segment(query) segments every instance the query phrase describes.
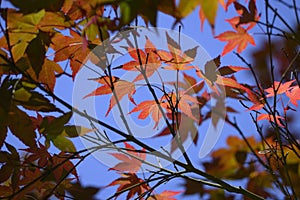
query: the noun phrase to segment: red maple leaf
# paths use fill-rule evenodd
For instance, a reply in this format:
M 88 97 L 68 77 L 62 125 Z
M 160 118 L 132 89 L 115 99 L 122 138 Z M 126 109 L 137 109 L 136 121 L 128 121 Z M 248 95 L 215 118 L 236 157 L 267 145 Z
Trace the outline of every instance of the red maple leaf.
M 57 155 L 54 155 L 52 158 L 52 164 L 54 169 L 53 173 L 57 181 L 61 180 L 62 177 L 66 175 L 66 173 L 69 173 L 75 176 L 78 181 L 79 179 L 76 169 L 70 159 L 70 155 L 67 154 L 63 152 L 62 152 Z
M 140 195 L 149 190 L 150 188 L 145 182 L 144 184 L 144 180 L 141 179 L 136 176 L 136 174 L 132 173 L 124 173 L 121 177 L 113 181 L 109 184 L 106 186 L 112 186 L 119 185 L 119 187 L 117 189 L 116 193 L 120 192 L 121 193 L 122 191 L 128 189 L 128 190 L 129 191 L 126 198 L 127 200 L 131 198 L 135 195 Z M 120 196 L 118 195 L 120 194 L 116 194 L 116 197 Z
M 135 151 L 136 149 L 132 146 L 126 142 L 124 142 L 126 150 L 127 155 L 122 153 L 110 153 L 110 154 L 122 162 L 119 163 L 113 167 L 108 170 L 115 170 L 123 172 L 126 172 L 135 173 L 141 168 L 142 162 L 141 160 L 145 160 L 146 156 L 146 154 L 144 153 L 140 153 Z M 145 151 L 144 147 L 141 151 Z

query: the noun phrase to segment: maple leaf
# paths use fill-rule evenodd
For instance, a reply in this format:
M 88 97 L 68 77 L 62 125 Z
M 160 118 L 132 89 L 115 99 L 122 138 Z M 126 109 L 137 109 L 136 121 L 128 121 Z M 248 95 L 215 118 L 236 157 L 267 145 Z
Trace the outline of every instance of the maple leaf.
M 238 72 L 242 70 L 249 70 L 249 68 L 238 66 L 224 66 L 219 68 L 218 67 L 218 72 L 219 72 L 221 76 L 228 75 Z
M 112 108 L 116 105 L 117 101 L 121 101 L 122 98 L 126 95 L 127 95 L 130 101 L 134 104 L 136 104 L 133 98 L 132 99 L 132 95 L 136 92 L 134 83 L 123 80 L 120 80 L 120 79 L 116 77 L 112 77 L 113 84 L 111 85 L 109 76 L 104 76 L 97 79 L 93 79 L 93 80 L 98 82 L 103 85 L 84 97 L 82 98 L 86 98 L 92 96 L 103 95 L 116 93 L 116 97 L 113 95 L 110 99 L 110 104 L 108 109 L 106 113 L 106 117 L 108 115 Z
M 215 37 L 216 38 L 221 41 L 225 41 L 228 42 L 225 46 L 222 52 L 222 56 L 223 56 L 231 51 L 235 48 L 237 48 L 237 52 L 240 53 L 247 47 L 248 43 L 252 44 L 254 46 L 256 45 L 254 39 L 251 35 L 249 35 L 246 29 L 239 26 L 240 27 L 235 28 L 236 30 L 236 32 L 232 31 L 227 31 Z
M 229 6 L 237 0 L 228 0 L 224 7 L 225 11 L 227 11 Z
M 207 62 L 206 63 L 204 67 L 205 69 L 204 73 L 201 69 L 196 68 L 196 72 L 199 77 L 204 79 L 210 86 L 213 85 L 213 82 L 216 81 L 217 77 L 217 68 L 221 65 L 220 56 L 217 56 L 217 57 Z
M 288 97 L 290 98 L 290 102 L 297 107 L 298 107 L 297 99 L 298 100 L 300 100 L 300 88 L 298 86 L 294 86 L 290 91 L 286 91 L 287 98 Z
M 168 103 L 167 107 L 172 109 L 178 106 L 178 110 L 179 109 L 185 114 L 192 119 L 196 121 L 197 121 L 197 118 L 192 114 L 192 110 L 191 108 L 193 104 L 199 104 L 197 98 L 187 94 L 186 91 L 178 91 L 178 95 L 177 95 L 174 93 L 168 93 L 166 97 L 165 95 L 163 98 L 164 101 L 164 99 L 168 101 Z
M 274 91 L 275 88 L 276 94 L 281 94 L 285 93 L 289 90 L 291 85 L 295 80 L 291 80 L 293 81 L 289 81 L 285 83 L 281 83 L 276 81 L 274 81 L 273 87 L 272 87 L 265 89 L 265 92 L 270 93 L 266 95 L 266 97 L 270 97 L 275 96 Z
M 251 110 L 257 110 L 262 109 L 265 103 L 263 99 L 255 94 L 255 93 L 248 88 L 244 86 L 239 83 L 232 77 L 226 77 L 218 76 L 217 80 L 216 81 L 217 84 L 230 87 L 233 88 L 239 89 L 246 92 L 250 101 L 255 104 L 253 106 L 248 109 Z
M 8 9 L 7 14 L 7 25 L 9 29 L 8 30 L 10 35 L 9 40 L 10 38 L 10 45 L 12 45 L 12 53 L 15 61 L 18 61 L 24 54 L 28 46 L 32 40 L 36 38 L 39 33 L 38 24 L 44 16 L 46 11 L 42 10 L 38 11 L 40 12 L 29 14 L 23 14 L 12 9 Z
M 183 73 L 184 78 L 184 82 L 180 84 L 179 83 L 179 87 L 183 88 L 187 93 L 188 91 L 193 90 L 193 92 L 189 92 L 190 94 L 194 93 L 198 94 L 197 93 L 202 90 L 204 86 L 204 82 L 202 81 L 197 81 L 194 77 L 189 75 L 185 73 Z M 173 85 L 175 84 L 174 82 Z
M 168 46 L 169 52 L 167 53 L 162 51 L 158 52 L 159 57 L 169 66 L 165 66 L 164 69 L 175 70 L 186 70 L 191 69 L 194 67 L 189 65 L 194 59 L 196 55 L 198 46 L 195 47 L 191 49 L 189 49 L 183 52 L 181 49 L 180 45 L 170 37 L 168 33 L 166 31 L 166 35 Z
M 280 119 L 284 119 L 283 117 L 276 115 L 274 120 L 274 116 L 269 114 L 261 114 L 257 117 L 257 121 L 266 120 L 270 121 L 275 123 L 276 120 L 276 122 L 279 126 L 284 127 L 281 122 Z
M 138 159 L 145 160 L 146 156 L 146 154 L 144 153 L 140 153 L 135 151 L 136 149 L 132 146 L 126 142 L 124 142 L 126 150 L 127 155 L 123 153 L 110 153 L 110 154 L 122 162 L 109 169 L 110 170 L 115 170 L 123 172 L 136 173 L 141 167 L 142 163 L 143 162 Z M 145 151 L 144 147 L 141 151 Z
M 210 1 L 204 0 L 200 0 L 200 5 L 199 16 L 201 24 L 201 32 L 203 29 L 203 27 L 205 19 L 208 21 L 212 29 L 214 35 L 214 27 L 215 19 L 217 14 L 218 8 L 218 1 L 220 2 L 223 7 L 224 7 L 224 0 L 214 0 Z
M 50 153 L 48 152 L 48 148 L 40 143 L 39 144 L 39 148 L 34 148 L 20 149 L 26 152 L 28 152 L 29 155 L 26 158 L 24 162 L 27 163 L 34 163 L 32 162 L 37 161 L 39 167 L 45 167 L 50 159 L 51 157 Z
M 240 16 L 237 24 L 234 25 L 238 26 L 241 24 L 249 24 L 249 27 L 248 25 L 247 30 L 249 30 L 253 28 L 256 24 L 256 20 L 257 22 L 260 18 L 260 16 L 257 12 L 256 4 L 255 0 L 250 0 L 248 6 L 249 11 L 242 5 L 240 3 L 236 2 L 234 2 L 234 4 L 236 11 L 242 16 Z
M 61 14 L 63 13 L 57 12 L 51 12 L 47 11 L 41 21 L 40 21 L 38 25 L 39 29 L 45 32 L 56 32 L 55 28 L 56 29 L 58 29 L 62 30 L 68 28 L 69 28 L 73 25 L 74 25 L 73 21 L 69 20 L 66 15 Z
M 162 193 L 153 195 L 148 199 L 153 200 L 175 200 L 177 199 L 173 197 L 179 194 L 183 192 L 179 191 L 174 191 L 168 190 L 164 190 Z
M 200 9 L 199 14 L 201 25 L 201 30 L 203 30 L 203 25 L 206 18 L 213 30 L 214 26 L 215 18 L 217 14 L 218 6 L 218 1 L 222 7 L 225 8 L 225 4 L 224 0 L 216 0 L 208 1 L 204 0 L 196 1 L 184 0 L 180 0 L 179 4 L 177 8 L 180 18 L 186 17 L 188 15 L 198 6 L 200 5 Z
M 161 62 L 160 57 L 159 57 L 157 52 L 161 52 L 158 54 L 163 55 L 163 51 L 157 51 L 155 47 L 151 41 L 147 38 L 146 39 L 145 50 L 137 49 L 129 47 L 127 51 L 134 60 L 129 62 L 122 65 L 122 69 L 129 71 L 134 71 L 145 72 L 145 74 L 148 78 L 153 75 L 156 70 L 161 66 Z M 143 74 L 139 74 L 133 81 L 134 82 L 144 79 L 144 78 Z
M 71 155 L 62 152 L 57 155 L 54 155 L 52 158 L 52 167 L 56 169 L 53 172 L 56 181 L 60 181 L 61 178 L 67 174 L 65 173 L 69 173 L 75 176 L 78 181 L 79 179 L 76 169 L 70 159 Z
M 236 136 L 229 136 L 226 141 L 228 147 L 224 148 L 221 148 L 215 151 L 211 154 L 213 160 L 210 162 L 205 162 L 204 164 L 205 170 L 206 168 L 207 173 L 213 173 L 213 171 L 216 177 L 228 178 L 232 178 L 238 175 L 239 170 L 244 170 L 241 174 L 245 178 L 249 176 L 249 174 L 250 170 L 248 173 L 245 173 L 244 163 L 246 161 L 249 150 L 250 151 L 247 145 L 244 141 L 244 140 Z M 259 144 L 258 140 L 257 142 L 253 136 L 252 137 L 248 137 L 247 140 L 252 147 L 255 147 Z
M 144 184 L 144 180 L 141 179 L 136 176 L 136 174 L 132 173 L 124 173 L 121 177 L 113 181 L 105 187 L 117 185 L 120 185 L 117 189 L 116 193 L 122 193 L 122 191 L 128 189 L 126 188 L 130 188 L 126 198 L 127 200 L 133 197 L 135 194 L 140 195 L 149 190 L 150 188 L 145 182 Z M 118 194 L 117 194 L 116 197 L 120 195 Z
M 45 58 L 44 63 L 39 74 L 38 79 L 36 75 L 36 74 L 32 68 L 31 66 L 27 71 L 28 74 L 36 81 L 43 84 L 44 85 L 46 89 L 48 89 L 53 92 L 54 90 L 55 85 L 56 81 L 56 74 L 61 74 L 64 72 L 60 65 L 53 61 Z M 22 64 L 24 63 L 19 63 Z
M 69 59 L 70 61 L 70 65 L 72 70 L 72 74 L 73 80 L 78 72 L 81 68 L 90 51 L 87 47 L 86 49 L 83 40 L 83 38 L 77 33 L 71 30 L 70 33 L 71 36 L 65 36 L 61 34 L 55 34 L 55 35 L 52 39 L 52 48 L 56 51 L 55 53 L 54 62 L 64 61 L 65 60 Z
M 132 110 L 127 114 L 130 114 L 134 112 L 138 112 L 141 111 L 139 115 L 138 114 L 138 119 L 144 119 L 148 117 L 151 113 L 151 118 L 154 120 L 155 124 L 154 129 L 157 127 L 159 122 L 162 117 L 162 114 L 155 100 L 148 100 L 144 101 L 139 104 Z M 161 106 L 162 108 L 166 108 L 166 103 L 161 102 Z

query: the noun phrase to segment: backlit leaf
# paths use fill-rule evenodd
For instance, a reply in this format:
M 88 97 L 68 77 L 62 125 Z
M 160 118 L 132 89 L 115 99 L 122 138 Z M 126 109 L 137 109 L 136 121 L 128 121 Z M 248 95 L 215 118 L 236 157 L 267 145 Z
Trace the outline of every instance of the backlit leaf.
M 115 180 L 106 186 L 112 186 L 119 185 L 118 189 L 117 187 L 117 192 L 119 192 L 128 188 L 129 190 L 128 194 L 127 195 L 126 200 L 128 200 L 134 196 L 135 195 L 140 195 L 144 193 L 146 191 L 150 189 L 150 187 L 145 183 L 143 183 L 144 181 L 136 176 L 136 174 L 132 173 L 124 173 L 121 177 Z
M 275 96 L 274 91 L 275 89 L 277 95 L 278 94 L 282 94 L 287 92 L 290 88 L 290 87 L 295 80 L 291 80 L 293 81 L 289 81 L 285 83 L 282 83 L 275 81 L 273 87 L 265 89 L 265 92 L 270 93 L 266 95 L 268 96 L 266 97 L 270 97 Z
M 237 27 L 236 30 L 236 32 L 232 31 L 227 31 L 215 37 L 216 38 L 221 41 L 226 41 L 227 43 L 224 48 L 222 52 L 222 56 L 223 56 L 231 51 L 235 48 L 237 48 L 237 52 L 240 53 L 247 47 L 248 43 L 252 44 L 254 46 L 256 45 L 254 39 L 251 35 L 248 34 L 247 30 L 241 27 Z
M 13 10 L 8 10 L 7 15 L 7 24 L 9 28 L 10 38 L 10 43 L 12 46 L 12 50 L 14 57 L 15 61 L 19 60 L 23 55 L 27 47 L 32 40 L 38 36 L 39 30 L 37 25 L 44 16 L 46 11 L 42 10 L 36 13 L 30 14 L 25 14 L 19 13 Z
M 67 36 L 60 34 L 56 34 L 53 38 L 52 40 L 53 44 L 53 49 L 57 52 L 55 53 L 54 62 L 56 62 L 63 61 L 68 59 L 70 60 L 70 64 L 72 71 L 72 75 L 73 79 L 74 79 L 76 75 L 83 65 L 84 62 L 90 52 L 89 48 L 84 48 L 84 44 L 83 39 L 79 34 L 73 31 L 69 31 L 71 32 L 71 36 Z
M 300 100 L 300 88 L 298 86 L 294 86 L 290 91 L 286 91 L 286 95 L 290 98 L 290 101 L 293 105 L 298 106 L 298 105 L 297 101 Z
M 145 160 L 146 156 L 146 154 L 144 153 L 135 152 L 136 149 L 132 146 L 129 144 L 125 142 L 125 146 L 127 155 L 123 153 L 111 153 L 109 154 L 113 156 L 122 162 L 119 163 L 108 170 L 115 170 L 119 171 L 124 172 L 136 173 L 139 169 L 140 170 L 142 163 L 143 162 L 138 159 Z M 142 149 L 142 151 L 145 151 L 145 149 Z
M 88 133 L 89 132 L 93 131 L 94 130 L 81 126 L 67 125 L 69 126 L 64 126 L 64 130 L 62 134 L 63 135 L 65 135 L 72 138 L 75 137 L 82 136 Z
M 76 169 L 70 159 L 70 155 L 66 153 L 62 152 L 57 155 L 53 156 L 52 161 L 52 167 L 56 169 L 53 172 L 56 181 L 60 181 L 62 177 L 66 175 L 66 173 L 70 173 L 69 172 L 78 180 L 79 178 Z
M 180 13 L 180 17 L 183 18 L 187 16 L 198 6 L 199 6 L 199 1 L 182 0 L 180 0 L 179 4 L 177 8 Z
M 66 137 L 62 135 L 58 135 L 58 136 L 52 138 L 51 140 L 56 147 L 60 150 L 66 152 L 76 152 L 76 149 L 72 141 L 66 138 Z
M 116 80 L 113 84 L 113 90 L 109 79 L 109 77 L 102 77 L 100 78 L 95 80 L 104 85 L 100 87 L 95 90 L 89 94 L 83 97 L 84 98 L 86 98 L 92 96 L 104 95 L 108 94 L 112 94 L 112 96 L 110 99 L 110 104 L 108 109 L 106 113 L 106 117 L 107 116 L 112 108 L 116 105 L 117 101 L 122 101 L 121 100 L 122 98 L 127 95 L 130 101 L 135 104 L 134 100 L 132 97 L 136 90 L 135 91 L 135 86 L 133 82 L 129 82 L 124 80 Z M 115 96 L 114 94 L 116 94 L 116 98 Z
M 257 121 L 266 120 L 270 121 L 275 123 L 276 120 L 276 122 L 279 126 L 283 127 L 285 126 L 281 123 L 280 119 L 284 119 L 283 117 L 276 115 L 274 120 L 274 116 L 269 114 L 261 114 L 257 117 Z
M 37 92 L 33 91 L 26 90 L 24 87 L 22 87 L 15 91 L 14 96 L 14 101 L 21 105 L 25 108 L 29 110 L 41 111 L 44 112 L 58 111 L 60 110 L 56 108 L 54 104 L 50 103 L 50 101 L 41 94 Z
M 27 114 L 25 112 L 14 106 L 12 106 L 9 113 L 8 118 L 9 124 L 9 128 L 14 135 L 19 139 L 26 145 L 30 147 L 34 147 L 36 146 L 36 142 L 35 137 L 36 139 L 36 134 L 34 130 L 33 124 L 31 120 Z
M 177 200 L 175 199 L 177 198 L 173 197 L 181 193 L 180 191 L 174 191 L 168 190 L 164 190 L 162 193 L 158 194 L 156 194 L 150 197 L 149 199 L 154 200 Z
M 213 30 L 214 28 L 215 18 L 216 18 L 218 7 L 218 0 L 209 0 L 211 1 L 205 0 L 200 0 L 200 13 L 201 11 L 209 23 L 212 28 Z M 203 22 L 202 23 L 203 25 Z
M 147 78 L 151 77 L 161 65 L 161 61 L 159 55 L 160 54 L 156 52 L 156 49 L 152 42 L 147 38 L 146 39 L 145 50 L 140 50 L 142 49 L 135 50 L 137 49 L 128 47 L 128 52 L 130 55 L 134 60 L 129 62 L 122 65 L 122 69 L 129 71 L 137 71 L 142 72 L 132 81 L 134 82 L 145 79 L 142 73 L 144 72 Z M 161 52 L 163 51 L 158 51 Z
M 174 39 L 170 37 L 168 33 L 166 31 L 166 35 L 167 43 L 168 43 L 169 55 L 167 60 L 162 60 L 169 66 L 164 67 L 164 69 L 177 70 L 186 70 L 194 68 L 192 67 L 194 66 L 190 66 L 191 62 L 193 62 L 194 58 L 193 58 L 196 54 L 197 49 L 198 47 L 197 46 L 184 52 L 181 49 L 180 44 L 177 43 Z M 166 57 L 159 54 L 161 58 Z M 163 54 L 165 55 L 166 53 L 164 52 Z
M 134 112 L 138 112 L 141 111 L 139 115 L 138 116 L 139 119 L 145 119 L 149 116 L 151 115 L 151 118 L 154 120 L 155 124 L 154 129 L 156 128 L 159 122 L 162 117 L 162 114 L 155 100 L 145 100 L 139 104 L 132 110 L 127 114 L 130 114 Z M 166 107 L 164 103 L 161 103 L 162 108 Z

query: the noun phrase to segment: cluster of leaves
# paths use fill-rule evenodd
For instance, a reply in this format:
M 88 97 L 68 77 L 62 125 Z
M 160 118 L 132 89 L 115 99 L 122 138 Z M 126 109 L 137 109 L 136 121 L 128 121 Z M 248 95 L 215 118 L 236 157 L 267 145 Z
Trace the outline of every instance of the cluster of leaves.
M 82 186 L 76 168 L 91 152 L 86 149 L 78 150 L 71 139 L 96 130 L 79 126 L 71 125 L 72 109 L 78 114 L 124 137 L 126 141 L 111 141 L 106 134 L 102 134 L 107 143 L 103 146 L 96 146 L 94 150 L 110 147 L 119 151 L 110 155 L 122 161 L 109 169 L 117 172 L 121 176 L 105 187 L 118 186 L 114 198 L 128 191 L 126 198 L 173 199 L 180 193 L 187 195 L 196 193 L 202 196 L 208 195 L 211 199 L 232 198 L 224 190 L 242 194 L 250 198 L 274 197 L 268 189 L 277 187 L 286 197 L 299 196 L 299 183 L 300 165 L 298 141 L 288 128 L 288 113 L 294 112 L 298 105 L 300 89 L 298 79 L 284 82 L 287 72 L 283 72 L 283 78 L 278 82 L 274 81 L 264 89 L 257 83 L 256 88 L 238 82 L 235 73 L 241 71 L 254 71 L 251 65 L 243 66 L 221 66 L 221 57 L 236 49 L 239 54 L 245 50 L 248 44 L 255 45 L 254 38 L 249 32 L 260 19 L 255 0 L 249 0 L 245 6 L 234 0 L 191 1 L 180 0 L 178 4 L 173 0 L 139 0 L 105 0 L 60 0 L 31 1 L 11 0 L 12 8 L 1 8 L 0 69 L 0 148 L 0 198 L 21 199 L 25 196 L 38 199 L 45 199 L 54 195 L 62 200 L 70 194 L 76 199 L 93 198 L 100 188 Z M 238 16 L 226 20 L 233 29 L 215 36 L 218 40 L 227 42 L 220 56 L 208 61 L 201 66 L 194 66 L 193 62 L 196 57 L 198 46 L 182 51 L 179 41 L 175 41 L 170 35 L 166 34 L 168 51 L 159 50 L 147 37 L 144 49 L 128 43 L 127 51 L 133 60 L 111 70 L 105 54 L 119 53 L 111 44 L 102 55 L 93 55 L 92 50 L 110 38 L 110 35 L 121 30 L 141 18 L 148 25 L 156 26 L 158 12 L 162 12 L 174 18 L 174 26 L 200 5 L 199 17 L 203 28 L 204 20 L 208 21 L 214 33 L 215 21 L 220 4 L 226 12 L 232 5 Z M 91 61 L 104 70 L 104 75 L 95 79 L 101 86 L 84 97 L 103 95 L 110 95 L 110 102 L 106 117 L 126 95 L 134 107 L 128 114 L 139 112 L 138 119 L 143 120 L 151 116 L 156 129 L 160 121 L 164 120 L 166 127 L 151 139 L 155 140 L 166 135 L 172 136 L 171 152 L 155 154 L 159 158 L 173 163 L 175 171 L 158 166 L 148 177 L 141 177 L 137 172 L 143 169 L 142 164 L 148 165 L 146 155 L 154 153 L 154 149 L 136 138 L 129 129 L 124 133 L 76 109 L 56 95 L 57 79 L 64 76 L 74 79 L 83 66 L 88 55 L 92 55 Z M 182 144 L 191 136 L 193 144 L 199 144 L 198 129 L 204 121 L 211 120 L 215 127 L 223 119 L 240 133 L 243 138 L 229 137 L 227 141 L 228 147 L 217 150 L 212 153 L 212 159 L 202 164 L 203 171 L 195 168 L 186 153 Z M 256 115 L 251 115 L 262 141 L 252 138 L 246 138 L 234 120 L 222 110 L 232 113 L 237 111 L 224 103 L 228 98 L 242 101 L 244 106 Z M 163 87 L 156 92 L 148 80 L 161 69 L 174 71 L 183 77 L 173 82 L 162 82 Z M 177 177 L 186 179 L 185 191 L 175 191 L 165 190 L 160 193 L 154 191 L 157 187 Z M 136 86 L 143 80 L 153 98 L 143 100 L 137 103 L 134 97 L 137 95 Z M 112 73 L 121 70 L 139 73 L 133 81 L 123 80 Z M 246 190 L 229 185 L 222 180 L 241 180 L 247 177 Z M 257 123 L 261 120 L 268 120 L 273 132 L 268 137 L 264 136 L 262 128 Z M 17 149 L 13 145 L 8 143 L 9 133 L 19 139 L 27 148 Z M 173 159 L 171 154 L 176 150 L 181 151 L 187 163 Z M 194 179 L 185 174 L 192 173 L 205 179 Z M 175 89 L 170 92 L 163 88 L 166 83 Z M 212 97 L 217 99 L 216 105 L 208 105 Z M 57 102 L 62 103 L 66 108 L 57 107 Z M 56 147 L 57 153 L 50 152 L 51 147 Z M 213 189 L 203 186 L 206 184 L 220 189 Z M 297 33 L 292 31 L 295 40 L 297 44 Z M 140 151 L 129 142 L 141 147 Z M 279 101 L 282 106 L 281 111 L 277 106 Z M 195 191 L 195 184 L 199 189 Z M 61 67 L 66 63 L 66 68 Z

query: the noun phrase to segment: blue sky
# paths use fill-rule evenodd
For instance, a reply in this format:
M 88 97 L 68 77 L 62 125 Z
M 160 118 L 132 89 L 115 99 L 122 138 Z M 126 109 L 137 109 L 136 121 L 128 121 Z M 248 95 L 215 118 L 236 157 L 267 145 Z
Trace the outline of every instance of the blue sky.
M 221 53 L 225 44 L 213 38 L 211 29 L 207 22 L 205 22 L 203 33 L 200 30 L 200 21 L 198 15 L 198 8 L 192 13 L 186 19 L 182 20 L 183 25 L 182 29 L 182 33 L 195 40 L 206 50 L 209 55 L 213 58 Z M 119 177 L 118 174 L 113 171 L 107 171 L 107 166 L 104 165 L 91 155 L 78 167 L 78 171 L 80 178 L 84 185 L 90 185 L 105 186 L 113 180 Z M 65 77 L 58 79 L 55 91 L 59 97 L 70 103 L 74 95 L 72 79 Z M 235 110 L 243 111 L 237 115 L 237 119 L 242 128 L 245 132 L 245 135 L 253 135 L 255 128 L 253 123 L 252 125 L 248 112 L 243 112 L 246 110 L 238 104 L 234 104 Z M 229 18 L 236 14 L 232 5 L 228 12 L 233 15 L 225 15 L 223 8 L 220 7 L 216 21 L 216 26 L 215 33 L 217 35 L 227 30 L 232 30 L 229 24 L 224 22 L 224 18 Z M 225 125 L 220 137 L 214 149 L 224 147 L 226 139 L 229 135 L 238 135 L 235 131 L 227 125 Z M 158 20 L 158 27 L 165 28 L 171 28 L 174 21 L 173 19 L 163 14 L 160 14 Z M 166 189 L 179 191 L 185 189 L 179 185 L 182 183 L 176 179 L 157 189 L 158 192 Z M 237 57 L 230 53 L 223 57 L 222 58 L 222 65 L 243 65 L 237 58 Z M 112 194 L 116 191 L 116 187 L 102 189 L 98 195 L 99 199 L 104 199 Z M 250 82 L 248 74 L 243 72 L 239 72 L 237 78 L 245 83 Z M 193 147 L 187 152 L 190 152 L 195 163 L 201 162 L 203 160 L 199 160 L 198 153 L 193 153 L 198 148 Z M 11 144 L 22 147 L 19 143 L 16 138 L 10 136 L 9 140 Z M 177 195 L 178 199 L 199 199 L 198 196 L 187 196 Z M 107 101 L 101 104 L 101 112 L 105 113 L 108 106 Z M 79 149 L 84 148 L 84 147 L 79 139 L 75 139 L 74 141 Z M 255 35 L 257 47 L 259 47 L 262 36 Z M 250 51 L 255 47 L 249 46 L 247 50 L 243 55 L 247 55 L 247 51 Z M 259 1 L 258 9 L 263 10 L 263 4 Z M 262 32 L 257 27 L 250 32 Z M 108 117 L 108 123 L 110 123 L 111 118 Z M 283 13 L 283 15 L 287 14 L 287 17 L 289 13 Z M 87 93 L 91 92 L 84 89 Z M 233 102 L 226 102 L 231 104 Z M 57 151 L 54 148 L 53 151 Z

